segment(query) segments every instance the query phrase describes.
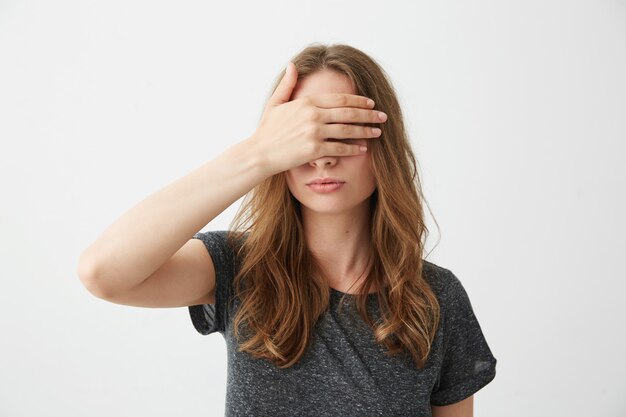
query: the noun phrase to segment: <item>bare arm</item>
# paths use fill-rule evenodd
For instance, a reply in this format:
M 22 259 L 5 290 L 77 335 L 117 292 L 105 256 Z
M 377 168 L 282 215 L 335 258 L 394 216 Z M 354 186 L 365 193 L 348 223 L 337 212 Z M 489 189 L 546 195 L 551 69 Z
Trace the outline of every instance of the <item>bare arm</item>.
M 445 406 L 431 406 L 432 417 L 473 417 L 473 395 L 465 399 L 456 403 Z
M 186 243 L 197 232 L 271 173 L 262 168 L 253 143 L 248 139 L 229 148 L 223 153 L 144 199 L 117 219 L 80 255 L 78 271 L 81 280 L 93 293 L 106 294 L 122 293 L 135 287 L 152 274 Z
M 314 95 L 288 101 L 297 82 L 297 72 L 293 63 L 289 63 L 287 70 L 267 104 L 258 127 L 249 138 L 228 149 L 222 154 L 143 200 L 124 214 L 106 229 L 100 237 L 81 254 L 78 266 L 78 275 L 88 290 L 98 297 L 122 304 L 156 307 L 190 305 L 194 303 L 212 303 L 215 284 L 215 271 L 210 256 L 200 242 L 192 238 L 196 232 L 266 178 L 323 156 L 347 156 L 363 154 L 358 145 L 338 142 L 329 142 L 324 139 L 378 138 L 381 132 L 374 132 L 371 127 L 350 124 L 357 123 L 380 123 L 379 112 L 374 110 L 375 103 L 363 96 L 341 93 Z

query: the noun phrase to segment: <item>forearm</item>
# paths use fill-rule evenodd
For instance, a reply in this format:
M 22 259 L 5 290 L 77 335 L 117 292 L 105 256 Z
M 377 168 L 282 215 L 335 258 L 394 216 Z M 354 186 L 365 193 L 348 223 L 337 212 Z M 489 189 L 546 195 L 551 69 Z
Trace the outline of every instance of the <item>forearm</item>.
M 126 212 L 113 223 L 81 254 L 78 269 L 81 280 L 112 290 L 121 290 L 135 286 L 153 273 L 192 237 L 197 232 L 270 174 L 261 167 L 254 150 L 246 140 L 238 143 L 213 159 L 149 196 Z

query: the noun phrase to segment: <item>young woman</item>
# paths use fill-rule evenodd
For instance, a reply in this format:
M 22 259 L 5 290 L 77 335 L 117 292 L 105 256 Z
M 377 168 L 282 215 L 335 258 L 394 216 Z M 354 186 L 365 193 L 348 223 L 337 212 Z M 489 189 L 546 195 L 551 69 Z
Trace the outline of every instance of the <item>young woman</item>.
M 415 161 L 395 92 L 383 69 L 368 55 L 348 45 L 313 45 L 301 50 L 278 77 L 255 133 L 220 155 L 140 202 L 116 221 L 82 254 L 78 271 L 82 282 L 96 296 L 120 304 L 147 307 L 188 307 L 193 325 L 204 336 L 218 331 L 226 339 L 228 356 L 226 415 L 280 416 L 285 415 L 337 416 L 473 416 L 473 394 L 495 378 L 496 361 L 484 337 L 467 294 L 459 279 L 449 270 L 423 259 L 424 240 L 427 233 L 423 215 L 423 199 Z M 245 194 L 244 203 L 229 230 L 196 232 Z

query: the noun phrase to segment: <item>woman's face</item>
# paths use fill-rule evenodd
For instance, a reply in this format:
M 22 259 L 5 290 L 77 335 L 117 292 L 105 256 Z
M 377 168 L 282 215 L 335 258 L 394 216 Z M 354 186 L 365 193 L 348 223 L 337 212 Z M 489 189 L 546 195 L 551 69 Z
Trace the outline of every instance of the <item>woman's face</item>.
M 323 156 L 312 161 L 286 171 L 286 180 L 291 193 L 301 204 L 303 212 L 306 208 L 319 213 L 336 214 L 348 212 L 366 201 L 376 189 L 375 180 L 371 167 L 371 158 L 369 150 L 361 154 L 350 156 Z M 356 94 L 348 77 L 344 74 L 329 70 L 321 70 L 309 75 L 298 82 L 293 91 L 291 100 L 310 95 L 330 93 L 343 93 Z M 333 177 L 345 182 L 342 187 L 337 190 L 326 193 L 318 193 L 306 184 L 319 177 Z M 328 141 L 338 141 L 350 144 L 367 145 L 372 139 L 337 139 L 329 138 Z

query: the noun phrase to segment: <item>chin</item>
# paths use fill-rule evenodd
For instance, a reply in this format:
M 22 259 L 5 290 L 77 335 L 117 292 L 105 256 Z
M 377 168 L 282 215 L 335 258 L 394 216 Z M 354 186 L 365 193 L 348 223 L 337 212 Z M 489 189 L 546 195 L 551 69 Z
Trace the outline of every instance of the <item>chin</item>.
M 319 201 L 313 202 L 301 201 L 301 207 L 314 212 L 321 214 L 340 214 L 350 210 L 355 207 L 344 200 L 337 202 L 323 202 Z

